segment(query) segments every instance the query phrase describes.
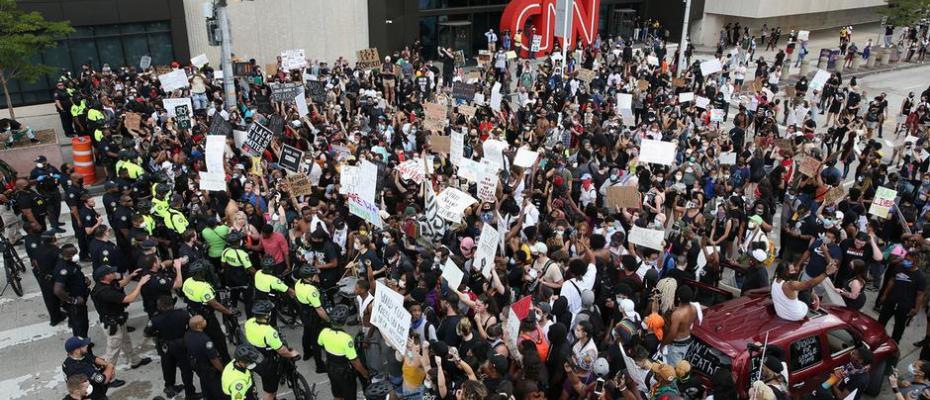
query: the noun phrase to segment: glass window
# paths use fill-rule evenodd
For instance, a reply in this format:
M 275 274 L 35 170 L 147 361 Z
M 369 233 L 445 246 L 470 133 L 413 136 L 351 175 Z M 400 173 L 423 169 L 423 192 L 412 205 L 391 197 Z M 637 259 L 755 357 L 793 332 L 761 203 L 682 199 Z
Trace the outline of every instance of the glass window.
M 145 32 L 145 26 L 142 24 L 125 24 L 120 26 L 120 29 L 123 34 L 141 33 Z
M 101 26 L 95 26 L 95 36 L 99 37 L 104 36 L 111 36 L 120 34 L 120 25 L 105 25 Z
M 161 22 L 153 22 L 146 24 L 146 32 L 170 32 L 170 23 L 166 21 Z
M 96 42 L 92 39 L 70 40 L 72 72 L 80 71 L 83 64 L 90 63 L 94 68 L 99 69 L 100 67 L 99 59 L 97 51 Z
M 796 371 L 804 369 L 814 365 L 820 362 L 822 358 L 822 354 L 821 344 L 819 336 L 811 336 L 799 340 L 792 343 L 790 350 L 790 367 L 791 371 Z
M 827 333 L 827 341 L 830 351 L 831 356 L 835 357 L 840 354 L 847 352 L 855 348 L 856 342 L 855 337 L 850 332 L 841 328 L 832 330 Z
M 155 34 L 147 34 L 148 38 L 149 48 L 154 65 L 168 65 L 174 59 L 173 54 L 173 48 L 170 35 L 169 33 L 157 33 Z
M 96 40 L 98 49 L 100 53 L 101 63 L 106 63 L 114 70 L 125 64 L 125 58 L 123 53 L 122 42 L 119 36 L 111 37 L 99 38 Z
M 148 42 L 145 35 L 133 35 L 131 36 L 127 36 L 123 38 L 123 44 L 126 58 L 131 65 L 137 66 L 142 56 L 149 55 Z M 153 66 L 155 62 L 153 59 Z
M 86 38 L 94 36 L 94 27 L 74 27 L 74 32 L 68 37 L 71 39 Z

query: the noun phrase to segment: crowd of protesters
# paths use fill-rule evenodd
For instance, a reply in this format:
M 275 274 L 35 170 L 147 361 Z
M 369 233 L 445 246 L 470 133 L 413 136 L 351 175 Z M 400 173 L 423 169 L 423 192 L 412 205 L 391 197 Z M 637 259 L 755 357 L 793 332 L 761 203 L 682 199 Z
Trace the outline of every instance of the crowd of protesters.
M 868 97 L 853 80 L 836 73 L 815 89 L 805 77 L 789 88 L 780 84 L 781 72 L 799 38 L 793 30 L 774 60 L 753 59 L 754 40 L 737 25 L 723 31 L 717 55 L 723 69 L 706 77 L 689 47 L 685 72 L 676 70 L 678 54 L 667 51 L 661 26 L 648 20 L 637 31 L 639 45 L 619 37 L 572 49 L 565 60 L 500 57 L 469 71 L 454 64 L 453 49 L 439 49 L 442 64 L 423 59 L 418 45 L 389 55 L 375 69 L 342 60 L 309 63 L 305 68 L 267 70 L 255 61 L 235 80 L 236 104 L 227 104 L 214 66 L 125 67 L 85 65 L 81 73 L 62 75 L 54 95 L 65 133 L 92 137 L 95 160 L 107 178 L 103 198 L 91 196 L 73 165 L 49 166 L 44 158 L 0 198 L 21 217 L 27 247 L 53 325 L 67 320 L 75 337 L 66 343 L 69 398 L 105 398 L 107 388 L 120 385 L 113 367 L 122 351 L 135 369 L 148 362 L 137 357 L 123 317 L 125 305 L 140 297 L 151 322 L 145 335 L 158 338 L 166 394 L 205 399 L 275 397 L 278 358 L 314 358 L 317 372 L 328 372 L 334 398 L 355 398 L 359 387 L 371 398 L 389 393 L 404 398 L 509 399 L 658 399 L 737 398 L 731 376 L 713 376 L 710 390 L 691 374 L 685 351 L 673 342 L 690 337 L 690 326 L 700 323 L 700 309 L 720 300 L 700 297 L 686 282 L 732 286 L 742 292 L 769 289 L 779 318 L 797 321 L 821 304 L 813 284 L 829 276 L 850 309 L 866 308 L 866 293 L 873 290 L 883 325 L 894 319 L 893 338 L 900 341 L 906 325 L 925 305 L 930 179 L 927 140 L 929 89 L 892 107 L 883 94 Z M 431 144 L 453 132 L 464 134 L 461 158 L 477 161 L 487 157 L 483 141 L 507 142 L 492 201 L 478 200 L 455 221 L 437 217 L 432 195 L 454 187 L 478 199 L 478 183 L 461 172 L 462 161 Z M 406 348 L 391 348 L 370 320 L 376 281 L 401 294 L 412 319 Z M 380 228 L 351 213 L 339 171 L 365 162 L 377 165 L 376 191 Z M 200 190 L 201 172 L 206 172 L 206 139 L 221 119 L 230 125 L 223 160 L 226 191 Z M 787 398 L 790 388 L 776 353 L 769 355 L 751 393 L 764 399 Z M 269 145 L 256 157 L 242 149 L 235 132 L 283 120 Z M 310 176 L 312 191 L 294 195 L 280 157 L 285 145 L 304 151 L 298 173 Z M 305 335 L 289 344 L 277 341 L 284 299 L 297 299 Z M 88 304 L 93 303 L 104 318 L 107 357 L 95 357 L 88 347 Z M 501 234 L 497 256 L 488 272 L 473 263 L 483 228 L 490 226 Z M 272 101 L 270 83 L 302 82 L 310 111 L 301 115 L 295 102 Z M 674 143 L 676 150 L 670 165 L 641 161 L 644 139 Z M 496 83 L 501 83 L 501 106 L 452 96 L 454 83 L 470 83 L 488 100 Z M 898 191 L 890 219 L 868 213 L 879 186 Z M 183 127 L 164 107 L 163 98 L 192 98 L 191 126 Z M 613 187 L 635 187 L 641 195 L 641 207 L 611 207 L 608 202 Z M 628 240 L 634 227 L 666 231 L 662 248 L 648 248 Z M 511 305 L 529 295 L 531 304 L 515 338 L 508 329 Z M 158 75 L 182 68 L 190 87 L 168 92 L 161 89 Z M 440 103 L 447 112 L 441 129 L 426 129 L 426 103 Z M 428 164 L 422 184 L 401 174 L 397 166 L 412 159 Z M 872 354 L 860 345 L 850 359 L 849 376 L 862 376 Z M 242 326 L 246 341 L 236 349 L 227 343 L 223 319 Z M 77 245 L 58 243 L 61 213 L 69 214 Z M 460 286 L 451 287 L 441 273 L 450 260 L 465 273 Z M 520 148 L 540 153 L 530 168 L 513 164 Z M 782 29 L 762 28 L 761 42 L 778 49 Z M 844 397 L 863 382 L 848 378 L 827 396 Z M 930 363 L 915 362 L 911 386 L 925 381 Z M 309 98 L 309 80 L 325 84 L 325 98 Z M 896 119 L 895 142 L 881 139 L 889 118 Z M 645 382 L 633 382 L 629 369 L 647 371 Z M 921 360 L 930 360 L 930 340 L 922 340 Z M 620 94 L 633 96 L 629 109 L 618 108 Z M 692 93 L 710 102 L 680 101 L 682 93 Z M 814 160 L 815 169 L 802 171 L 802 160 Z M 176 385 L 175 368 L 180 368 L 184 385 Z M 138 127 L 126 123 L 137 114 L 142 117 Z M 69 209 L 52 210 L 63 198 Z M 826 198 L 838 186 L 844 196 Z M 99 198 L 106 213 L 94 211 Z

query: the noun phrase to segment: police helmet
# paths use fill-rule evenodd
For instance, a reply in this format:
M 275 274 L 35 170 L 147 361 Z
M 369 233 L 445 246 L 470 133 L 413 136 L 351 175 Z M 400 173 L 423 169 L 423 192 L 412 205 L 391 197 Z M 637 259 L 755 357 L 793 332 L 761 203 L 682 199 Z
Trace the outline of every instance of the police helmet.
M 266 270 L 273 268 L 277 263 L 276 263 L 274 258 L 270 256 L 265 256 L 261 258 L 260 263 L 261 269 Z
M 169 182 L 169 178 L 167 174 L 161 171 L 154 174 L 154 182 L 159 183 L 165 183 Z
M 349 307 L 343 304 L 340 304 L 335 306 L 329 314 L 331 324 L 335 326 L 341 326 L 346 324 L 350 312 Z
M 371 383 L 365 391 L 364 394 L 366 399 L 370 400 L 379 399 L 385 399 L 389 394 L 391 390 L 391 386 L 389 382 L 385 380 L 377 382 Z
M 274 308 L 274 306 L 272 302 L 268 300 L 257 300 L 254 304 L 252 308 L 252 314 L 257 317 L 266 316 L 270 315 Z
M 196 260 L 188 266 L 188 271 L 189 275 L 194 276 L 203 273 L 207 272 L 209 269 L 209 265 L 206 261 L 202 260 Z
M 170 192 L 170 188 L 165 184 L 158 184 L 155 189 L 155 193 L 157 198 L 164 200 L 166 200 Z
M 247 364 L 258 364 L 262 362 L 264 358 L 260 352 L 253 346 L 249 344 L 241 344 L 236 348 L 235 355 L 235 360 Z
M 226 242 L 230 244 L 237 244 L 243 239 L 243 235 L 241 233 L 237 232 L 231 232 L 227 235 L 226 240 Z
M 151 202 L 149 199 L 145 198 L 141 198 L 136 201 L 135 207 L 136 211 L 144 213 L 146 213 L 150 212 L 151 208 Z
M 119 159 L 124 160 L 128 160 L 132 158 L 133 158 L 132 153 L 130 150 L 124 150 L 126 149 L 118 151 L 118 155 Z
M 299 279 L 303 279 L 308 278 L 315 274 L 319 273 L 319 269 L 315 268 L 309 264 L 304 264 L 298 268 L 295 272 L 295 277 Z

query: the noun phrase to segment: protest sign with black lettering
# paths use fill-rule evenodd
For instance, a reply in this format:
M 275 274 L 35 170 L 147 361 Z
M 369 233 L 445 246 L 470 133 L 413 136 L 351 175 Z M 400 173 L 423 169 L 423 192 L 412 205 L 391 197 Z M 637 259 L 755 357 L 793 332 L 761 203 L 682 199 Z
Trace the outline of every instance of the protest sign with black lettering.
M 362 160 L 359 166 L 355 191 L 348 193 L 349 201 L 349 212 L 369 222 L 375 226 L 381 227 L 382 223 L 379 212 L 379 208 L 375 200 L 377 183 L 378 171 L 377 166 L 366 160 Z
M 162 104 L 169 118 L 174 118 L 177 116 L 176 111 L 176 107 L 186 105 L 188 108 L 188 110 L 192 110 L 192 102 L 190 97 L 185 97 L 181 98 L 162 98 Z
M 464 141 L 465 133 L 452 130 L 450 137 L 450 162 L 454 165 L 459 166 L 462 159 L 463 159 L 464 145 Z
M 273 137 L 273 132 L 266 127 L 257 122 L 253 122 L 250 126 L 247 135 L 246 140 L 242 148 L 243 151 L 254 156 L 259 156 L 263 153 L 265 149 L 270 143 Z
M 473 268 L 479 269 L 485 278 L 490 278 L 492 269 L 494 268 L 496 255 L 500 238 L 500 233 L 490 224 L 484 224 L 478 241 L 477 248 L 474 254 L 474 264 Z
M 284 102 L 288 103 L 293 102 L 295 97 L 302 91 L 302 84 L 298 82 L 287 82 L 285 83 L 268 83 L 272 91 L 271 96 L 274 101 Z
M 475 94 L 476 90 L 474 85 L 463 82 L 454 82 L 453 85 L 452 98 L 460 99 L 468 101 L 473 99 Z
M 607 189 L 607 206 L 612 209 L 616 207 L 625 208 L 632 208 L 637 209 L 641 207 L 641 193 L 639 192 L 637 187 L 629 186 L 612 186 Z
M 307 66 L 307 62 L 304 49 L 289 49 L 291 50 L 286 50 L 281 53 L 281 67 L 286 70 L 290 70 L 303 68 Z
M 417 183 L 422 183 L 425 177 L 425 167 L 422 159 L 416 158 L 404 162 L 395 167 L 403 179 L 412 180 Z
M 175 106 L 175 120 L 177 128 L 181 130 L 185 130 L 190 129 L 192 125 L 191 118 L 191 106 L 185 104 Z
M 275 136 L 279 136 L 283 133 L 284 127 L 285 122 L 283 117 L 277 114 L 273 114 L 267 121 L 267 127 Z
M 286 178 L 289 193 L 294 196 L 300 196 L 312 194 L 312 188 L 313 186 L 309 179 L 308 175 L 304 174 L 289 174 Z
M 497 202 L 496 191 L 499 180 L 497 169 L 493 167 L 487 168 L 487 164 L 479 176 L 477 191 L 479 199 L 486 202 Z
M 387 343 L 397 351 L 405 352 L 409 336 L 411 320 L 411 314 L 404 308 L 404 297 L 400 294 L 391 289 L 381 282 L 377 281 L 374 295 L 375 297 L 372 308 L 370 321 L 373 326 L 377 327 Z
M 656 230 L 638 227 L 639 226 L 634 226 L 629 233 L 628 242 L 648 248 L 661 251 L 663 248 L 663 244 L 665 232 L 661 230 Z
M 324 83 L 320 81 L 309 81 L 308 83 L 309 91 L 308 89 L 309 96 L 313 102 L 322 103 L 326 101 L 326 88 Z
M 451 257 L 449 257 L 446 262 L 441 268 L 441 277 L 447 281 L 449 288 L 458 289 L 464 276 L 464 274 L 461 270 L 455 263 Z
M 304 152 L 301 150 L 286 144 L 284 144 L 282 148 L 278 163 L 282 167 L 295 173 L 299 171 L 300 164 L 304 156 Z
M 216 113 L 213 118 L 208 134 L 213 135 L 227 136 L 233 133 L 232 125 L 227 121 L 218 113 Z
M 377 48 L 368 48 L 368 49 L 357 50 L 357 61 L 359 68 L 367 70 L 370 69 L 379 68 L 381 60 Z
M 421 230 L 420 234 L 436 242 L 442 239 L 445 233 L 446 221 L 438 214 L 439 206 L 436 195 L 433 189 L 432 184 L 429 180 L 424 180 L 425 191 L 424 200 L 424 212 L 423 216 L 419 218 L 419 223 Z
M 468 194 L 456 188 L 450 187 L 443 190 L 437 197 L 437 202 L 439 206 L 438 213 L 441 217 L 451 222 L 456 223 L 461 222 L 464 210 L 468 207 L 477 202 L 477 200 L 473 198 Z

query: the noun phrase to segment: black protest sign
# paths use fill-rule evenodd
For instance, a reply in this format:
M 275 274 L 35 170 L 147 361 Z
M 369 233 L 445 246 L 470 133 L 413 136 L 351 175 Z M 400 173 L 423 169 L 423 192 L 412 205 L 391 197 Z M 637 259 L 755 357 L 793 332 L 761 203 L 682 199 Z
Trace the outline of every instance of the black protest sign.
M 175 119 L 177 128 L 182 130 L 186 130 L 191 128 L 191 112 L 190 107 L 186 104 L 175 106 Z
M 286 83 L 270 83 L 269 85 L 272 90 L 271 96 L 273 100 L 287 103 L 291 103 L 295 102 L 295 97 L 299 95 L 301 91 L 301 83 L 295 82 L 290 82 Z
M 247 76 L 251 75 L 253 67 L 251 63 L 247 62 L 233 62 L 233 68 L 234 76 L 240 77 Z
M 274 114 L 269 119 L 267 123 L 267 128 L 275 135 L 281 135 L 283 132 L 285 120 L 280 115 Z
M 475 95 L 475 89 L 474 85 L 461 82 L 454 82 L 453 85 L 453 89 L 452 96 L 457 99 L 462 99 L 467 101 L 471 101 Z
M 319 103 L 324 103 L 326 100 L 326 91 L 325 84 L 320 81 L 308 81 L 309 91 L 309 96 L 314 102 Z
M 207 134 L 211 135 L 228 136 L 232 134 L 232 126 L 217 112 L 214 116 L 210 126 L 209 133 Z
M 247 135 L 245 143 L 243 143 L 242 150 L 247 153 L 253 156 L 261 156 L 265 149 L 270 143 L 273 137 L 273 133 L 271 130 L 257 122 L 253 122 L 250 126 Z
M 274 109 L 272 105 L 270 96 L 265 95 L 261 94 L 256 94 L 254 97 L 254 102 L 259 112 L 263 114 L 270 114 L 274 113 Z
M 304 152 L 285 143 L 282 148 L 278 163 L 282 167 L 293 172 L 299 172 L 300 163 L 304 156 Z

